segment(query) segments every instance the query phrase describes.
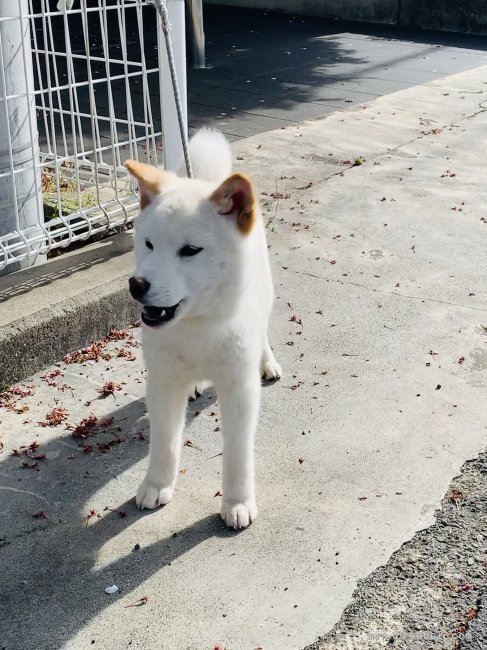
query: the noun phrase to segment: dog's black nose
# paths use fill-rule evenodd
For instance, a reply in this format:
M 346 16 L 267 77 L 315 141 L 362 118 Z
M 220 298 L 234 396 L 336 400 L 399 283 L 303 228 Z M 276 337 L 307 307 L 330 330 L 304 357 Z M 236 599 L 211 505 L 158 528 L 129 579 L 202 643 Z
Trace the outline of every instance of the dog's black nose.
M 139 300 L 146 294 L 150 287 L 150 283 L 146 279 L 142 277 L 133 276 L 129 278 L 129 288 L 131 294 L 134 299 Z

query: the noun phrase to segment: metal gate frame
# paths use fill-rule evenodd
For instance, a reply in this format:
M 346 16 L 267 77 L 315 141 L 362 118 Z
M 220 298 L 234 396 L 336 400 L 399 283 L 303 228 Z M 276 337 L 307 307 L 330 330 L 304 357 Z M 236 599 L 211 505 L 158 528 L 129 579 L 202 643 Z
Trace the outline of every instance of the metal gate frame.
M 9 0 L 10 16 L 0 9 L 0 67 L 8 71 L 0 79 L 0 268 L 9 271 L 44 260 L 49 251 L 125 226 L 133 220 L 138 211 L 138 199 L 134 183 L 123 166 L 124 159 L 132 158 L 176 169 L 182 160 L 181 142 L 163 38 L 153 0 L 74 0 L 62 0 L 53 8 L 53 0 Z M 168 1 L 178 78 L 186 123 L 186 60 L 184 26 L 184 0 Z M 146 38 L 147 20 L 157 25 L 157 41 Z M 9 61 L 17 66 L 14 85 L 8 75 Z M 9 50 L 12 31 L 16 31 L 18 47 Z M 41 134 L 37 148 L 37 127 Z M 23 68 L 22 80 L 17 74 Z

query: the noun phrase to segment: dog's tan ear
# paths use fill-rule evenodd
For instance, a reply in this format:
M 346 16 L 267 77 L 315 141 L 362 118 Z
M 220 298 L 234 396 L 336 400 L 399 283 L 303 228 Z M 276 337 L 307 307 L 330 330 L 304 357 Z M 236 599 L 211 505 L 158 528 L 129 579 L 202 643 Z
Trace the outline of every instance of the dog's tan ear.
M 256 220 L 257 202 L 252 184 L 249 178 L 239 173 L 235 173 L 224 181 L 213 193 L 210 197 L 210 201 L 215 205 L 219 214 L 234 218 L 238 229 L 243 234 L 248 234 L 251 230 Z
M 157 168 L 151 165 L 133 160 L 128 160 L 123 164 L 129 172 L 137 179 L 139 188 L 142 209 L 148 206 L 152 201 L 154 197 L 162 192 L 164 188 L 170 180 L 171 173 Z

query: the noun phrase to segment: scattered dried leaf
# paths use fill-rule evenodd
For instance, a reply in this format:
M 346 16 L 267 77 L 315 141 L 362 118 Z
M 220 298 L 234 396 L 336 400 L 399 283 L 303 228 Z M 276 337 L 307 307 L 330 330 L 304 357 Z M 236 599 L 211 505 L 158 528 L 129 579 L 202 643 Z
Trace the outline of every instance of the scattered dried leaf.
M 97 392 L 100 393 L 100 397 L 103 398 L 107 397 L 111 395 L 113 396 L 115 392 L 121 390 L 121 385 L 113 381 L 107 381 L 101 388 L 97 389 Z
M 100 421 L 92 412 L 88 417 L 83 419 L 79 424 L 74 427 L 70 425 L 66 429 L 73 430 L 72 437 L 79 440 L 84 440 L 90 435 L 95 435 L 112 424 L 113 424 L 114 419 L 113 415 Z
M 149 598 L 149 596 L 143 596 L 138 600 L 133 603 L 123 606 L 125 607 L 123 608 L 138 607 L 146 604 Z
M 83 363 L 90 361 L 98 362 L 100 358 L 106 361 L 111 360 L 111 355 L 102 351 L 106 346 L 105 342 L 101 341 L 99 342 L 93 342 L 92 344 L 73 353 L 68 354 L 63 358 L 65 364 Z
M 47 517 L 44 511 L 40 510 L 42 511 L 34 512 L 32 516 L 37 519 L 42 519 L 47 520 Z
M 49 386 L 53 387 L 57 386 L 57 384 L 54 380 L 55 377 L 62 376 L 62 371 L 59 369 L 54 369 L 41 376 L 41 379 L 46 382 Z
M 200 451 L 204 451 L 198 446 L 196 445 L 189 439 L 184 442 L 184 446 L 187 446 L 196 449 Z
M 66 409 L 60 407 L 56 407 L 51 411 L 46 414 L 44 421 L 38 422 L 39 425 L 43 427 L 51 427 L 56 426 L 60 424 L 66 420 L 68 415 Z
M 104 511 L 109 511 L 118 514 L 120 518 L 124 518 L 127 517 L 127 512 L 122 510 L 111 509 L 105 506 Z
M 460 506 L 465 497 L 464 493 L 460 490 L 455 488 L 454 487 L 450 493 L 449 498 L 449 500 L 453 503 L 454 503 L 457 509 L 457 511 L 460 511 Z
M 115 355 L 119 358 L 123 358 L 129 361 L 134 361 L 136 358 L 134 354 L 129 350 L 125 348 L 118 348 L 117 350 L 116 348 L 117 355 Z
M 303 328 L 303 326 L 302 319 L 293 314 L 289 319 L 290 322 L 294 322 L 296 323 Z
M 91 509 L 88 515 L 87 514 L 85 518 L 86 522 L 86 527 L 88 527 L 91 520 L 91 519 L 95 518 L 99 518 L 100 516 L 95 509 Z
M 276 192 L 278 191 L 271 193 L 270 196 L 275 199 L 287 199 L 291 197 L 290 193 L 286 192 Z

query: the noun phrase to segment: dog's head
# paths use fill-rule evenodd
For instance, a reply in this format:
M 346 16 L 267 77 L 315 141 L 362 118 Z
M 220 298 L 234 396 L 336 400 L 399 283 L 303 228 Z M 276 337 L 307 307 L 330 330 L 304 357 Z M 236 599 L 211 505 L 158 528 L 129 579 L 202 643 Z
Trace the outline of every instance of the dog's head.
M 174 174 L 140 162 L 129 161 L 124 164 L 138 182 L 142 211 L 135 224 L 135 245 L 136 271 L 129 281 L 131 295 L 142 305 L 142 320 L 147 326 L 155 327 L 194 317 L 222 317 L 230 314 L 234 308 L 245 284 L 249 265 L 249 242 L 258 215 L 255 195 L 250 179 L 240 174 L 233 174 L 218 186 L 210 182 L 179 177 Z

